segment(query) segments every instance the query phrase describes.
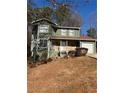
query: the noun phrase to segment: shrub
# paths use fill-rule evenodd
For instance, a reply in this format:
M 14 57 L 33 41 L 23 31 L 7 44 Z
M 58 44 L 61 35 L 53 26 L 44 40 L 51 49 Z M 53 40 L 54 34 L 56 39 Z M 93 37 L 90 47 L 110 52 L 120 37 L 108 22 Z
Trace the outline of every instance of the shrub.
M 75 56 L 75 52 L 76 51 L 72 50 L 68 52 L 68 56 L 70 57 L 74 57 Z
M 88 48 L 76 48 L 76 54 L 75 52 L 76 56 L 85 56 L 87 54 L 88 50 Z

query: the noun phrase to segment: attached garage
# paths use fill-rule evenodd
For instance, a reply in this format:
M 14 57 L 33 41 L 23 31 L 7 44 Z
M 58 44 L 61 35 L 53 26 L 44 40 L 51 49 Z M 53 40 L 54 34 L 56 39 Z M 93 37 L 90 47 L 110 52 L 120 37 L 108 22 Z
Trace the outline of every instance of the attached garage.
M 81 40 L 80 43 L 80 47 L 83 47 L 88 48 L 88 53 L 91 54 L 97 53 L 96 52 L 96 41 L 94 40 Z

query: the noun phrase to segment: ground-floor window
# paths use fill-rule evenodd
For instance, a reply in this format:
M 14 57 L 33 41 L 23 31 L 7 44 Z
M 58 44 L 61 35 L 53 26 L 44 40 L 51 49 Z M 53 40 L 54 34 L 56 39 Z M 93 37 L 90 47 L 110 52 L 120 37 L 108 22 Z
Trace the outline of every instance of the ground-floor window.
M 79 47 L 80 46 L 80 42 L 79 41 L 75 41 L 71 40 L 73 41 L 68 41 L 68 46 L 74 46 Z
M 68 41 L 68 46 L 76 46 L 76 42 L 74 41 Z
M 61 46 L 66 46 L 66 41 L 64 40 L 62 40 Z
M 59 46 L 60 46 L 60 41 L 58 40 L 52 40 L 52 45 Z

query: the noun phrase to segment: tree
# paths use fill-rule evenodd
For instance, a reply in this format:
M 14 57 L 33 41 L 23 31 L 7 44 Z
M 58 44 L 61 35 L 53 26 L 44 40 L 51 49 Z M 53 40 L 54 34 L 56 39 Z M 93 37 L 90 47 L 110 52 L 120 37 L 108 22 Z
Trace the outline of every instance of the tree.
M 60 5 L 55 11 L 55 15 L 54 15 L 56 19 L 56 22 L 60 25 L 62 25 L 63 21 L 70 16 L 70 8 L 68 6 L 64 5 Z
M 96 29 L 94 28 L 89 28 L 91 29 L 87 30 L 87 34 L 88 36 L 93 38 L 97 38 L 96 31 Z
M 33 20 L 38 20 L 36 19 L 44 18 L 51 19 L 52 18 L 53 10 L 49 7 L 44 7 L 40 8 L 37 8 L 33 9 L 32 13 L 33 11 Z
M 97 19 L 97 12 L 95 11 L 91 13 L 89 17 L 89 22 L 90 28 L 87 32 L 88 36 L 89 36 L 93 38 L 97 38 L 97 29 L 96 31 L 97 27 L 96 29 Z
M 33 10 L 35 9 L 33 8 L 35 5 L 34 0 L 27 0 L 27 57 L 31 56 L 31 50 L 30 52 L 31 48 L 31 38 L 32 34 L 31 36 L 32 32 L 32 28 L 31 23 L 32 22 L 34 18 L 33 14 L 34 16 Z
M 27 20 L 29 24 L 31 22 L 38 19 L 43 18 L 51 19 L 53 13 L 53 9 L 48 6 L 44 7 L 37 8 L 37 5 L 35 4 L 35 0 L 28 0 L 27 3 Z
M 27 20 L 28 24 L 33 21 L 34 17 L 33 19 L 33 9 L 35 8 L 33 8 L 35 5 L 34 0 L 27 0 Z
M 82 3 L 85 4 L 89 4 L 90 2 L 90 0 L 81 0 L 83 1 L 75 0 L 47 0 L 45 1 L 50 2 L 53 8 L 54 12 L 54 17 L 56 21 L 59 25 L 66 26 L 75 26 L 80 27 L 82 25 L 83 21 L 82 17 L 78 14 L 74 12 L 74 8 L 75 9 L 79 6 L 77 5 L 81 5 L 82 7 Z
M 72 26 L 76 27 L 80 27 L 83 23 L 83 21 L 82 17 L 78 14 L 72 11 L 70 14 L 70 16 L 66 17 L 62 23 L 63 26 L 71 26 L 72 28 Z
M 83 22 L 82 23 L 82 19 L 80 15 L 74 12 L 74 10 L 73 10 L 76 5 L 76 8 L 78 4 L 85 3 L 83 4 L 87 3 L 86 4 L 90 2 L 90 0 L 85 0 L 78 2 L 80 1 L 70 0 L 41 0 L 42 4 L 44 2 L 48 2 L 49 4 L 43 7 L 37 8 L 36 9 L 37 5 L 35 4 L 35 0 L 28 0 L 28 9 L 27 13 L 28 17 L 27 15 L 28 22 L 30 22 L 34 20 L 42 18 L 46 18 L 57 23 L 58 24 L 64 26 L 76 26 L 80 27 L 81 26 Z

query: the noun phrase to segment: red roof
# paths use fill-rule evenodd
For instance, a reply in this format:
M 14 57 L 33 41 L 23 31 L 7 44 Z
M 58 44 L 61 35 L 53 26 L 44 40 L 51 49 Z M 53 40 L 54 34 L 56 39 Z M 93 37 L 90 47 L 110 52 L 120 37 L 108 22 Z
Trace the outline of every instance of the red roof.
M 92 37 L 86 36 L 80 36 L 81 39 L 94 39 Z

